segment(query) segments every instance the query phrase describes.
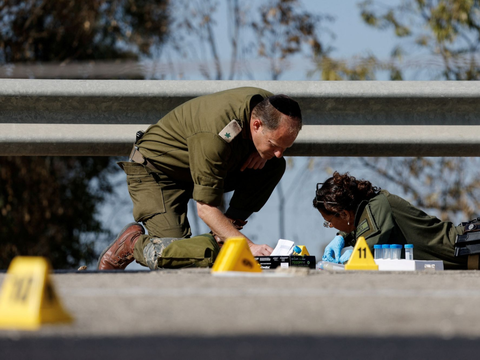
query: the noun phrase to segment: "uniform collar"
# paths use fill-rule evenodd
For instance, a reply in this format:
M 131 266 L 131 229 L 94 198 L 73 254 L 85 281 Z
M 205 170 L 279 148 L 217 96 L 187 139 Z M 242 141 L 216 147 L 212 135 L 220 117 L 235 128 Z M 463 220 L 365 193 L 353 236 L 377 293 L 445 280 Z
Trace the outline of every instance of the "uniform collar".
M 357 209 L 355 213 L 355 218 L 354 222 L 355 228 L 358 226 L 359 222 L 365 208 L 369 201 L 370 200 L 363 200 L 357 207 Z

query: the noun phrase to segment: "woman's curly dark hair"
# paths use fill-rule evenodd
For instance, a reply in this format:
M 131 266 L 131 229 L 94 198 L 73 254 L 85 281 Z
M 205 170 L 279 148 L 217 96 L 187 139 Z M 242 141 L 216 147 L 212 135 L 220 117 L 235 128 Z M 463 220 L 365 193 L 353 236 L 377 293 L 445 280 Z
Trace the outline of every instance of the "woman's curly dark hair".
M 323 184 L 317 184 L 316 196 L 313 200 L 313 206 L 320 211 L 330 214 L 338 213 L 344 210 L 352 211 L 355 212 L 359 204 L 364 200 L 368 200 L 379 194 L 380 188 L 372 185 L 372 183 L 366 180 L 358 180 L 354 177 L 346 173 L 342 175 L 335 171 L 332 177 L 328 178 Z

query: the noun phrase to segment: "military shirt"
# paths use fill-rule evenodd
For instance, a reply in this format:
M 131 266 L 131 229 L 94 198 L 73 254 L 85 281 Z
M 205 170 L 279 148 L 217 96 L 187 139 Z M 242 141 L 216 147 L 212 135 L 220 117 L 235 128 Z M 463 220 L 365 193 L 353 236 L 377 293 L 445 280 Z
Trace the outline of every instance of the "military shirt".
M 353 245 L 358 238 L 363 236 L 372 252 L 374 244 L 414 244 L 414 259 L 421 260 L 443 260 L 445 268 L 466 269 L 468 260 L 464 257 L 454 257 L 454 245 L 457 235 L 463 234 L 464 226 L 455 226 L 450 222 L 445 222 L 418 209 L 405 200 L 382 189 L 377 196 L 360 204 L 356 212 L 355 223 L 356 230 L 346 236 L 346 243 Z
M 250 134 L 250 120 L 252 100 L 259 102 L 273 94 L 262 89 L 251 87 L 243 87 L 194 98 L 179 106 L 160 119 L 158 123 L 150 126 L 137 145 L 143 156 L 164 173 L 178 181 L 193 182 L 193 199 L 217 207 L 221 202 L 225 187 L 224 182 L 228 173 L 239 169 L 248 157 L 255 149 Z

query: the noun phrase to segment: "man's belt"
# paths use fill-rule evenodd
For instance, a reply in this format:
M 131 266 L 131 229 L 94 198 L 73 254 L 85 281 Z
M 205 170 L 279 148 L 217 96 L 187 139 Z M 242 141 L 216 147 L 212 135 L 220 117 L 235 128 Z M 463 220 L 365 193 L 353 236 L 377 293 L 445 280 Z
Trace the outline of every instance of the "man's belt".
M 139 151 L 138 146 L 134 145 L 131 152 L 129 157 L 130 161 L 138 163 L 143 165 L 153 170 L 158 171 L 158 169 L 151 163 L 146 159 L 144 157 Z

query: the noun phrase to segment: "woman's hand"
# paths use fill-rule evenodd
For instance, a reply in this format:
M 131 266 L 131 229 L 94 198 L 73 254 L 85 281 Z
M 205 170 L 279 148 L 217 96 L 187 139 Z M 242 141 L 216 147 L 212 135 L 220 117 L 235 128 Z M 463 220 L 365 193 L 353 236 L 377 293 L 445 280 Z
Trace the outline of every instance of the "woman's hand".
M 326 261 L 336 263 L 340 263 L 341 253 L 342 248 L 343 250 L 344 244 L 344 239 L 341 235 L 337 235 L 327 246 L 325 249 L 324 254 L 322 258 L 323 261 Z
M 350 258 L 353 252 L 353 250 L 351 249 L 347 249 L 340 258 L 339 263 L 342 264 L 346 263 Z

